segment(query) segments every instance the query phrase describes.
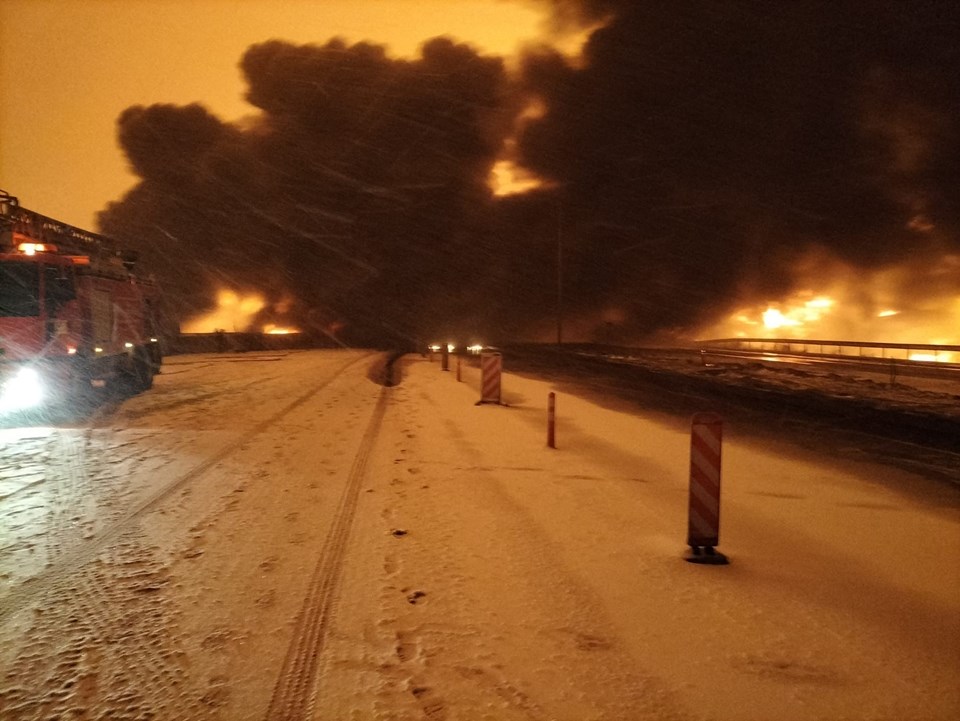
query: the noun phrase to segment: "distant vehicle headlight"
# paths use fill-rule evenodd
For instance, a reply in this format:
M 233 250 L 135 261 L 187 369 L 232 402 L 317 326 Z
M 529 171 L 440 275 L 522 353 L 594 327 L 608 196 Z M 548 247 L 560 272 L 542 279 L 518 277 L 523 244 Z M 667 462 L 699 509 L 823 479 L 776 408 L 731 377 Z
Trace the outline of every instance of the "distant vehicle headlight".
M 431 344 L 428 349 L 432 352 L 438 352 L 441 350 L 441 346 L 438 344 Z
M 480 354 L 483 349 L 483 344 L 473 344 L 469 346 L 468 345 L 467 350 L 472 354 Z
M 0 412 L 14 412 L 35 407 L 43 401 L 44 395 L 44 388 L 40 373 L 35 368 L 25 367 L 20 369 L 2 381 L 0 385 Z

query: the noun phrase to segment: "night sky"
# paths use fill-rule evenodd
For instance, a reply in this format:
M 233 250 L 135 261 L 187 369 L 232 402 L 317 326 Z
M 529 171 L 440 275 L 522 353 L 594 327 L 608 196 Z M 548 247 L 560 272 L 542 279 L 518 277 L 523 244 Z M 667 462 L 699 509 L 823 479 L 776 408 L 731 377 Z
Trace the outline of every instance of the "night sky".
M 558 24 L 596 27 L 577 61 L 546 47 L 529 47 L 518 70 L 451 37 L 426 39 L 418 59 L 395 59 L 383 45 L 322 38 L 307 46 L 266 39 L 238 58 L 258 118 L 231 125 L 199 105 L 130 107 L 117 121 L 120 144 L 140 182 L 99 216 L 102 230 L 135 246 L 163 284 L 175 318 L 209 307 L 217 287 L 260 291 L 272 300 L 266 314 L 310 328 L 335 329 L 346 343 L 422 342 L 442 335 L 481 336 L 493 342 L 549 338 L 556 324 L 558 247 L 562 249 L 562 307 L 570 339 L 628 343 L 692 331 L 748 299 L 784 296 L 797 282 L 797 269 L 823 258 L 869 273 L 874 269 L 928 260 L 933 269 L 960 253 L 960 6 L 954 2 L 868 0 L 664 2 L 552 2 Z M 493 163 L 508 158 L 540 179 L 541 186 L 524 194 L 494 195 L 488 183 Z M 924 276 L 940 293 L 960 296 L 960 265 Z

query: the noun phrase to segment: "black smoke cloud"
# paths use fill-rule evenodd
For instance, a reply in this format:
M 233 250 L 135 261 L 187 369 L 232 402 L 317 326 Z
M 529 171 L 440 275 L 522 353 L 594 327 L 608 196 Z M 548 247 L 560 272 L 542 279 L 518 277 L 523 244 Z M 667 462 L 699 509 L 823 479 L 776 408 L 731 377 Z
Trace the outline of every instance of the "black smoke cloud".
M 744 296 L 777 298 L 790 291 L 791 271 L 811 247 L 864 271 L 928 253 L 960 253 L 960 130 L 956 108 L 960 106 L 960 15 L 953 2 L 895 2 L 891 0 L 662 2 L 546 0 L 561 28 L 597 25 L 576 64 L 547 48 L 530 48 L 517 76 L 507 75 L 502 62 L 446 38 L 427 41 L 418 60 L 391 60 L 383 47 L 367 43 L 296 47 L 276 40 L 251 47 L 240 62 L 260 117 L 240 127 L 223 123 L 198 106 L 131 108 L 120 119 L 120 140 L 141 183 L 101 215 L 102 229 L 135 243 L 164 280 L 184 314 L 209 302 L 213 284 L 276 290 L 297 298 L 303 316 L 317 323 L 340 320 L 355 340 L 409 338 L 468 330 L 503 339 L 549 331 L 556 317 L 558 249 L 563 257 L 562 308 L 567 318 L 594 319 L 584 332 L 593 339 L 632 342 L 657 331 L 696 327 Z M 548 183 L 524 196 L 495 198 L 486 186 L 489 170 L 515 132 L 513 157 Z M 516 125 L 525 102 L 537 99 L 544 115 Z
M 538 73 L 563 72 L 552 58 L 532 59 L 529 72 L 537 87 L 560 88 L 560 97 L 545 101 L 555 111 L 528 132 L 526 163 L 570 186 L 572 198 L 602 198 L 603 212 L 586 209 L 584 223 L 597 227 L 590 250 L 605 244 L 615 256 L 626 241 L 639 258 L 618 268 L 623 284 L 611 278 L 611 295 L 628 298 L 627 289 L 659 285 L 659 294 L 640 293 L 631 316 L 680 325 L 742 293 L 777 299 L 789 290 L 790 270 L 811 245 L 863 269 L 958 247 L 958 195 L 946 192 L 960 177 L 957 115 L 951 111 L 959 99 L 956 6 L 949 3 L 871 3 L 832 3 L 670 3 L 621 3 L 616 21 L 594 35 L 588 45 L 586 67 L 552 84 L 539 81 Z M 591 137 L 602 149 L 573 158 L 555 155 L 555 148 L 580 148 Z M 638 229 L 629 239 L 601 235 L 617 207 L 615 226 Z M 575 108 L 616 108 L 581 116 Z
M 550 50 L 529 53 L 523 73 L 527 91 L 541 98 L 547 114 L 526 127 L 519 141 L 521 163 L 556 183 L 569 220 L 572 262 L 569 295 L 588 308 L 618 307 L 635 334 L 667 327 L 688 327 L 726 309 L 733 298 L 782 298 L 790 289 L 791 271 L 801 255 L 814 246 L 855 267 L 868 269 L 929 253 L 960 251 L 960 196 L 954 191 L 960 178 L 960 11 L 953 2 L 747 2 L 616 2 L 597 0 L 590 2 L 554 2 L 561 18 L 583 22 L 613 18 L 588 39 L 583 63 L 577 67 Z
M 130 108 L 119 118 L 119 140 L 142 182 L 100 216 L 103 229 L 132 243 L 161 278 L 178 316 L 187 316 L 210 304 L 215 286 L 296 298 L 300 323 L 320 327 L 337 325 L 351 342 L 387 343 L 419 338 L 430 332 L 449 331 L 464 319 L 476 325 L 477 305 L 469 300 L 475 272 L 487 262 L 489 222 L 494 203 L 486 179 L 512 118 L 503 63 L 445 38 L 427 41 L 417 61 L 388 59 L 383 47 L 365 43 L 349 46 L 336 38 L 321 46 L 295 46 L 274 40 L 250 47 L 240 63 L 249 87 L 247 98 L 262 113 L 242 127 L 222 123 L 199 106 Z

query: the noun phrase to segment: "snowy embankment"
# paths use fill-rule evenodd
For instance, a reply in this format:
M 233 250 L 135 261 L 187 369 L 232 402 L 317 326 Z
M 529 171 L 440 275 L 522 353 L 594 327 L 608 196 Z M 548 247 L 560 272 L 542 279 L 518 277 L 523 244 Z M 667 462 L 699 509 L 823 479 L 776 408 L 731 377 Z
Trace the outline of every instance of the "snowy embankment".
M 908 367 L 901 365 L 898 373 L 881 368 L 875 370 L 838 365 L 818 364 L 815 359 L 783 358 L 779 362 L 743 359 L 725 359 L 718 357 L 705 364 L 694 352 L 653 352 L 641 353 L 574 350 L 575 355 L 626 364 L 655 373 L 672 374 L 703 381 L 715 380 L 714 386 L 722 385 L 754 389 L 761 393 L 816 397 L 841 403 L 855 401 L 881 412 L 906 413 L 935 417 L 960 423 L 960 373 L 943 371 L 938 377 L 925 367 L 923 375 L 911 375 Z
M 479 404 L 479 370 L 468 364 L 443 372 L 439 363 L 408 355 L 398 364 L 399 385 L 384 390 L 375 384 L 374 359 L 342 350 L 230 358 L 183 358 L 158 380 L 157 387 L 111 411 L 86 432 L 69 476 L 88 507 L 70 509 L 95 542 L 126 496 L 99 499 L 94 463 L 123 468 L 131 486 L 176 482 L 85 560 L 0 597 L 0 719 L 67 718 L 270 719 L 275 708 L 298 708 L 290 718 L 619 721 L 677 719 L 743 720 L 872 719 L 950 720 L 960 717 L 960 584 L 960 491 L 927 476 L 861 457 L 840 457 L 799 446 L 779 426 L 762 435 L 734 422 L 725 428 L 720 548 L 732 561 L 725 567 L 685 563 L 690 435 L 688 410 L 644 405 L 582 378 L 583 389 L 549 375 L 503 374 L 503 404 Z M 557 393 L 556 450 L 545 444 L 548 393 Z M 5 597 L 24 601 L 17 609 L 3 607 Z M 18 576 L 2 567 L 0 581 Z
M 811 364 L 782 362 L 765 364 L 737 362 L 703 365 L 698 354 L 690 351 L 642 351 L 572 346 L 561 351 L 547 347 L 509 349 L 510 361 L 516 368 L 551 374 L 582 387 L 600 387 L 623 398 L 642 398 L 644 405 L 670 411 L 716 409 L 741 426 L 752 425 L 760 429 L 790 424 L 789 434 L 796 442 L 813 446 L 840 445 L 903 464 L 935 469 L 943 479 L 960 482 L 960 375 L 945 374 L 941 377 L 911 377 L 902 371 L 894 380 L 889 374 Z

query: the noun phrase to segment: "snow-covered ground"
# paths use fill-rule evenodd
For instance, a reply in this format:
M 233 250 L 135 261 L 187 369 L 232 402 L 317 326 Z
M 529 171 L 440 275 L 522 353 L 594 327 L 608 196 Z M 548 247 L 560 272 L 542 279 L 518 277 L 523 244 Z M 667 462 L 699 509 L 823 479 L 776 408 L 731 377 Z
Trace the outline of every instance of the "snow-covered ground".
M 816 453 L 782 438 L 725 428 L 721 544 L 730 566 L 684 563 L 690 439 L 688 414 L 644 408 L 587 382 L 582 393 L 547 376 L 503 374 L 503 405 L 479 404 L 479 371 L 470 363 L 447 371 L 417 355 L 401 358 L 394 388 L 377 384 L 382 356 L 347 350 L 172 357 L 154 388 L 73 427 L 6 429 L 0 435 L 0 717 L 10 719 L 564 719 L 956 719 L 960 713 L 960 493 L 950 483 L 863 458 Z M 557 396 L 557 449 L 546 446 L 546 402 L 552 390 Z

